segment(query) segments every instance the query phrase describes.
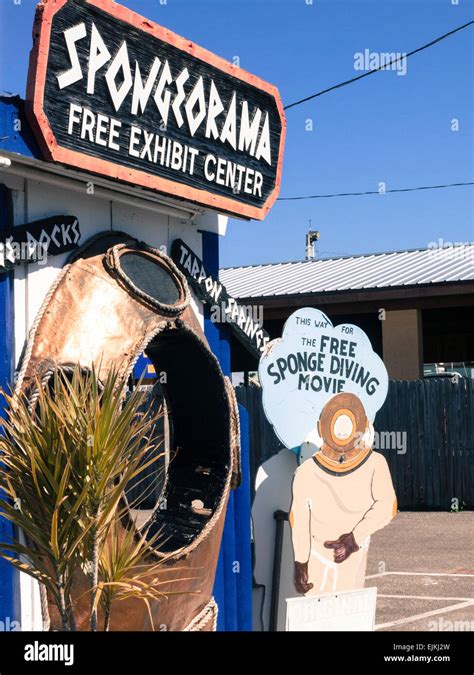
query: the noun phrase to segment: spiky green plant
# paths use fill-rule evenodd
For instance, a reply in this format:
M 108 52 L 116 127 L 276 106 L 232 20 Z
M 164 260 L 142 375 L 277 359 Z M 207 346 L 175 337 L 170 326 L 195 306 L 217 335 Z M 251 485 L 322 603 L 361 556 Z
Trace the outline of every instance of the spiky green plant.
M 33 404 L 25 396 L 4 394 L 8 406 L 0 444 L 1 459 L 0 486 L 5 498 L 1 508 L 2 514 L 25 533 L 28 546 L 17 540 L 0 543 L 0 555 L 45 585 L 60 614 L 63 630 L 74 630 L 76 624 L 71 593 L 73 578 L 81 569 L 89 574 L 90 612 L 90 629 L 96 631 L 99 600 L 104 605 L 105 629 L 108 629 L 113 601 L 135 596 L 146 602 L 163 595 L 159 590 L 159 568 L 163 561 L 143 562 L 150 552 L 150 542 L 132 530 L 119 539 L 125 487 L 160 457 L 156 450 L 156 430 L 157 416 L 146 409 L 144 395 L 138 387 L 125 398 L 126 384 L 115 372 L 110 372 L 101 384 L 95 370 L 88 372 L 76 366 L 69 375 L 57 369 L 47 385 L 37 382 L 37 399 Z
M 141 599 L 147 607 L 150 624 L 154 631 L 154 623 L 150 604 L 151 600 L 161 600 L 172 595 L 183 594 L 170 589 L 170 581 L 167 577 L 167 571 L 172 571 L 175 579 L 175 573 L 180 570 L 185 571 L 185 567 L 163 570 L 163 563 L 169 559 L 169 555 L 158 561 L 147 562 L 147 551 L 159 538 L 159 532 L 149 538 L 147 530 L 135 536 L 133 529 L 124 530 L 121 526 L 120 520 L 116 518 L 110 530 L 108 540 L 100 558 L 99 571 L 99 578 L 94 601 L 97 608 L 100 603 L 103 609 L 104 619 L 103 631 L 109 630 L 112 605 L 117 601 L 126 600 L 131 597 Z M 180 581 L 191 579 L 196 577 L 181 577 Z

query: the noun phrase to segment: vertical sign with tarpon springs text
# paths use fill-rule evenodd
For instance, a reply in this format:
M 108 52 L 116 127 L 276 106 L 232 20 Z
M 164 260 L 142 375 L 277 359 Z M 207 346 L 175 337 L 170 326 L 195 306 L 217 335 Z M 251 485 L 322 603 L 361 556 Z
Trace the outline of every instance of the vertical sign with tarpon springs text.
M 221 282 L 210 274 L 201 260 L 183 240 L 177 239 L 172 243 L 171 257 L 179 269 L 186 277 L 198 298 L 209 306 L 211 318 L 215 317 L 216 322 L 227 324 L 240 342 L 259 360 L 265 346 L 270 340 L 270 336 L 263 327 L 260 319 L 255 316 L 254 308 L 241 305 L 237 300 L 229 295 Z
M 285 120 L 280 96 L 276 88 L 219 57 L 110 0 L 42 0 L 36 12 L 27 89 L 27 114 L 45 158 L 153 190 L 226 213 L 246 218 L 263 219 L 278 196 L 280 186 L 285 132 Z

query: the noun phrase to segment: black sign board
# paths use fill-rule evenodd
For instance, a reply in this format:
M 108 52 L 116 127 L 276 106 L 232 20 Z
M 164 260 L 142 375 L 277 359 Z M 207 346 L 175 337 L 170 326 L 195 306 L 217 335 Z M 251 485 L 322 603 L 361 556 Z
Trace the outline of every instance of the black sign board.
M 27 92 L 27 113 L 43 150 L 50 159 L 149 188 L 242 217 L 263 219 L 277 197 L 280 185 L 285 125 L 282 105 L 277 88 L 110 0 L 43 0 L 37 10 Z
M 270 337 L 263 327 L 261 317 L 257 317 L 256 308 L 251 306 L 246 307 L 230 296 L 221 282 L 210 274 L 201 260 L 181 239 L 177 239 L 172 243 L 171 257 L 179 269 L 186 277 L 199 299 L 209 305 L 210 317 L 217 322 L 228 324 L 231 329 L 242 344 L 258 359 Z
M 37 262 L 44 265 L 48 257 L 57 255 L 78 248 L 81 235 L 78 219 L 74 216 L 58 215 L 35 221 L 31 223 L 14 227 L 2 232 L 0 238 L 0 273 L 8 272 L 16 265 L 20 264 Z

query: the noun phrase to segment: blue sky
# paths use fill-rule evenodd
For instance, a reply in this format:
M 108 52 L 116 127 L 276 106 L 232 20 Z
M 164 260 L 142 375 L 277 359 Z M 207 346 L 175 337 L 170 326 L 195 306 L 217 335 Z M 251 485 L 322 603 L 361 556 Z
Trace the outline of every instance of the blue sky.
M 376 190 L 381 180 L 390 188 L 473 180 L 473 49 L 474 31 L 474 26 L 409 59 L 405 77 L 386 70 L 289 111 L 281 196 Z M 278 86 L 284 105 L 357 74 L 353 67 L 356 52 L 406 52 L 473 18 L 473 0 L 397 0 L 312 0 L 231 0 L 166 0 L 121 0 L 123 4 L 228 59 L 239 58 L 241 66 Z M 264 222 L 230 220 L 227 236 L 221 241 L 221 262 L 223 266 L 303 259 L 308 220 L 322 233 L 318 247 L 321 256 L 422 247 L 439 238 L 445 241 L 474 241 L 473 223 L 474 207 L 472 187 L 425 192 L 294 202 L 277 202 Z M 24 95 L 35 0 L 0 0 L 0 89 Z M 452 119 L 459 119 L 459 131 L 451 131 Z M 305 130 L 310 119 L 314 130 Z

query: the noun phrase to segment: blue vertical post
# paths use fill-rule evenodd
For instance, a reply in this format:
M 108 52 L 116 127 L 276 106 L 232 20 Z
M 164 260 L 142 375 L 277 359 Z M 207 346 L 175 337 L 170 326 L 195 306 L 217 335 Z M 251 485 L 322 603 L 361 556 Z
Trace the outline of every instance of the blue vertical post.
M 251 629 L 251 575 L 249 584 L 243 581 L 243 571 L 251 568 L 250 545 L 250 512 L 241 509 L 246 502 L 245 492 L 249 487 L 249 476 L 243 476 L 243 485 L 231 493 L 228 503 L 223 535 L 216 573 L 214 588 L 214 596 L 219 608 L 217 627 L 218 631 L 234 631 Z M 219 325 L 211 321 L 206 307 L 205 309 L 205 333 L 211 348 L 219 360 L 224 375 L 230 375 L 230 348 L 228 330 L 224 325 Z M 202 232 L 203 255 L 202 259 L 209 272 L 217 277 L 219 270 L 218 235 L 214 233 Z M 248 470 L 248 456 L 242 460 L 243 473 Z M 248 449 L 248 443 L 244 444 L 244 449 Z M 250 503 L 250 495 L 248 491 L 248 503 Z
M 236 549 L 239 554 L 239 573 L 237 577 L 237 590 L 238 626 L 240 631 L 252 631 L 252 570 L 251 547 L 251 534 L 250 530 L 251 516 L 250 463 L 249 459 L 250 453 L 250 443 L 249 418 L 247 409 L 239 404 L 241 455 L 241 463 L 242 479 L 241 484 L 233 493 L 235 527 Z
M 14 334 L 13 286 L 13 273 L 0 274 L 0 387 L 6 391 L 12 382 Z M 0 558 L 0 619 L 5 627 L 10 625 L 16 618 L 17 613 L 15 603 L 18 574 L 11 564 Z M 0 185 L 0 233 L 12 225 L 13 219 L 10 190 L 4 185 Z M 1 516 L 1 502 L 2 496 L 0 492 L 0 542 L 7 542 L 11 540 L 13 535 L 13 528 L 10 522 Z M 5 416 L 5 399 L 0 395 L 0 418 Z

